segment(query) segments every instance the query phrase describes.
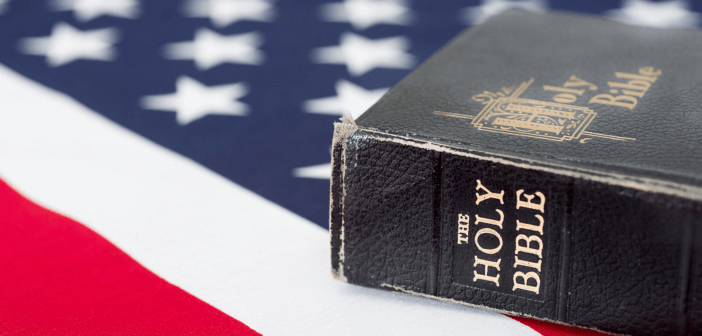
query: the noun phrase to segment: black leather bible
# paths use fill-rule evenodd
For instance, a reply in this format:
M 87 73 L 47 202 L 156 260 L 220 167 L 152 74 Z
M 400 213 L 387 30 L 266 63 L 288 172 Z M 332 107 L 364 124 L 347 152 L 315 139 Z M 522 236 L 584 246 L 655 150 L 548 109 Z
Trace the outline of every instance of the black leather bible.
M 630 26 L 604 19 L 561 14 L 508 11 L 466 31 L 404 79 L 356 121 L 346 119 L 336 125 L 333 146 L 330 223 L 333 273 L 337 279 L 354 284 L 433 298 L 618 334 L 647 335 L 701 335 L 702 327 L 702 32 L 695 30 L 659 29 Z

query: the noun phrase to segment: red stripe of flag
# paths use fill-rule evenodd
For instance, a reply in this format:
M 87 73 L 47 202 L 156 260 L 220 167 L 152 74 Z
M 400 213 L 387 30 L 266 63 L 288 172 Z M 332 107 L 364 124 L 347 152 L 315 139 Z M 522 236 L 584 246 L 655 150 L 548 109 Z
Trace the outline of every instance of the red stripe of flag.
M 43 208 L 23 197 L 0 179 L 0 334 L 44 335 L 57 334 L 98 335 L 116 334 L 163 335 L 187 334 L 198 335 L 260 335 L 249 327 L 155 275 L 101 236 L 79 223 Z
M 558 324 L 532 319 L 521 317 L 509 316 L 512 318 L 528 326 L 539 333 L 545 336 L 604 336 L 607 335 L 597 331 Z

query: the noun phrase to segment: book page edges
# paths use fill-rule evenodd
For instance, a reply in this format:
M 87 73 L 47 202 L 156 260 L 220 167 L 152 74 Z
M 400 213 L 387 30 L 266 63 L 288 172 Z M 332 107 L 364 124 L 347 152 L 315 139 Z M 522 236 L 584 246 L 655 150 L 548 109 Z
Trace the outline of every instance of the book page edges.
M 344 200 L 346 193 L 346 188 L 344 183 L 346 170 L 346 151 L 347 143 L 346 139 L 359 129 L 351 117 L 347 116 L 341 118 L 339 123 L 334 123 L 334 135 L 332 143 L 332 148 L 333 152 L 331 165 L 334 167 L 338 164 L 340 168 L 338 172 L 333 171 L 330 188 L 332 192 L 330 194 L 330 239 L 334 240 L 334 232 L 338 229 L 334 226 L 339 224 L 338 233 L 340 244 L 337 252 L 339 261 L 337 266 L 332 265 L 332 274 L 335 279 L 345 282 L 348 282 L 343 270 L 345 257 L 344 252 L 344 218 L 343 214 Z M 341 211 L 340 222 L 335 224 L 332 218 L 335 205 L 339 207 Z M 340 186 L 336 186 L 334 182 L 339 183 L 339 181 L 335 181 L 334 174 L 340 174 Z M 330 244 L 332 254 L 335 253 L 333 241 Z M 336 187 L 340 187 L 341 192 L 335 192 Z M 336 155 L 340 147 L 341 152 L 339 156 Z
M 524 317 L 548 322 L 571 327 L 591 330 L 606 334 L 615 335 L 626 335 L 624 334 L 616 334 L 604 331 L 594 328 L 590 328 L 564 323 L 560 321 L 547 319 L 533 316 L 528 314 L 519 313 L 512 311 L 497 309 L 490 307 L 461 301 L 448 298 L 431 295 L 404 289 L 404 288 L 383 283 L 379 287 L 385 288 L 397 293 L 401 293 L 431 299 L 457 304 L 490 311 L 505 315 Z

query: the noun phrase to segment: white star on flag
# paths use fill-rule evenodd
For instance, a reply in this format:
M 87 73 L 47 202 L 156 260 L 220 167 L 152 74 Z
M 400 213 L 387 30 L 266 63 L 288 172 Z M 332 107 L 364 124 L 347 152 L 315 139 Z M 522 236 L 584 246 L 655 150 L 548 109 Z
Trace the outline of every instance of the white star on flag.
M 168 59 L 179 60 L 193 60 L 198 69 L 203 70 L 209 69 L 223 63 L 234 63 L 256 65 L 263 64 L 265 59 L 264 53 L 256 48 L 262 44 L 263 39 L 260 33 L 256 32 L 224 36 L 205 28 L 201 28 L 195 34 L 194 40 L 190 42 L 181 42 L 168 44 L 164 48 L 164 57 Z
M 298 168 L 294 169 L 292 173 L 294 177 L 303 178 L 310 178 L 328 180 L 331 178 L 331 163 L 326 163 L 317 165 Z
M 331 163 L 322 164 L 304 167 L 299 168 L 295 168 L 292 173 L 293 177 L 304 178 L 309 178 L 329 180 L 331 177 Z M 331 156 L 332 152 L 332 148 L 330 147 L 329 151 Z
M 376 68 L 410 69 L 415 65 L 415 60 L 414 56 L 406 52 L 410 46 L 409 39 L 403 36 L 399 36 L 372 40 L 359 35 L 347 32 L 341 35 L 339 46 L 322 47 L 313 50 L 311 55 L 313 62 L 317 63 L 336 64 L 346 64 L 349 73 L 354 76 L 360 76 Z
M 55 0 L 51 3 L 56 11 L 73 11 L 76 19 L 84 22 L 94 19 L 103 15 L 125 18 L 135 18 L 139 16 L 140 12 L 139 2 L 136 0 Z
M 176 114 L 176 120 L 180 125 L 184 125 L 210 114 L 238 116 L 243 116 L 248 114 L 249 108 L 247 104 L 237 101 L 237 99 L 245 96 L 248 92 L 248 88 L 246 84 L 242 82 L 208 87 L 197 81 L 187 76 L 180 76 L 176 82 L 176 92 L 171 94 L 155 95 L 143 97 L 141 101 L 141 106 L 146 109 L 169 111 L 174 111 Z
M 44 37 L 25 38 L 20 40 L 19 47 L 20 51 L 27 54 L 46 56 L 47 65 L 54 67 L 63 65 L 79 59 L 110 61 L 116 58 L 117 52 L 113 45 L 118 39 L 118 31 L 114 28 L 108 28 L 83 31 L 79 30 L 64 22 L 59 22 L 54 25 L 50 36 Z
M 518 8 L 534 11 L 541 11 L 546 9 L 547 7 L 544 0 L 482 0 L 481 5 L 464 8 L 461 13 L 461 18 L 464 23 L 470 25 L 474 25 L 482 23 L 490 17 L 509 9 Z
M 688 4 L 684 1 L 677 0 L 662 2 L 655 2 L 644 0 L 625 0 L 621 9 L 608 11 L 609 15 L 618 20 L 630 24 L 663 28 L 672 27 L 697 27 L 702 21 L 702 15 L 688 9 Z
M 270 0 L 191 0 L 185 3 L 184 10 L 185 17 L 206 17 L 210 18 L 213 24 L 218 27 L 224 27 L 241 20 L 270 22 L 274 20 L 276 12 L 275 8 Z
M 9 6 L 8 5 L 9 0 L 0 0 L 0 15 L 2 15 L 6 13 L 8 9 Z
M 406 1 L 402 0 L 346 0 L 342 2 L 325 4 L 320 7 L 320 15 L 323 21 L 338 22 L 350 22 L 353 27 L 358 30 L 362 30 L 378 24 L 408 25 L 412 22 L 413 18 L 411 10 L 405 5 Z
M 381 98 L 390 88 L 383 88 L 371 90 L 367 90 L 344 79 L 341 79 L 336 82 L 335 88 L 337 95 L 335 96 L 308 100 L 303 103 L 303 109 L 309 113 L 335 115 L 343 116 L 349 113 L 353 119 L 357 119 L 361 115 Z

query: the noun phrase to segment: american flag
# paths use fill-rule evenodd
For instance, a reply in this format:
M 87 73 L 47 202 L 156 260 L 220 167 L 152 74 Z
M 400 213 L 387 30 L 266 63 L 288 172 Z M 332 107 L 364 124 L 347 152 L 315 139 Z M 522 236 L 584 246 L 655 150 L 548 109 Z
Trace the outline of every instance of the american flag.
M 607 16 L 627 23 L 660 27 L 699 27 L 702 23 L 701 2 L 629 0 L 618 2 L 522 0 L 443 1 L 423 0 L 0 0 L 0 331 L 0 335 L 101 334 L 428 335 L 593 335 L 597 332 L 502 315 L 458 305 L 348 285 L 331 279 L 329 258 L 328 211 L 332 123 L 347 112 L 357 118 L 393 85 L 461 31 L 507 9 L 516 7 L 531 11 L 560 10 Z

